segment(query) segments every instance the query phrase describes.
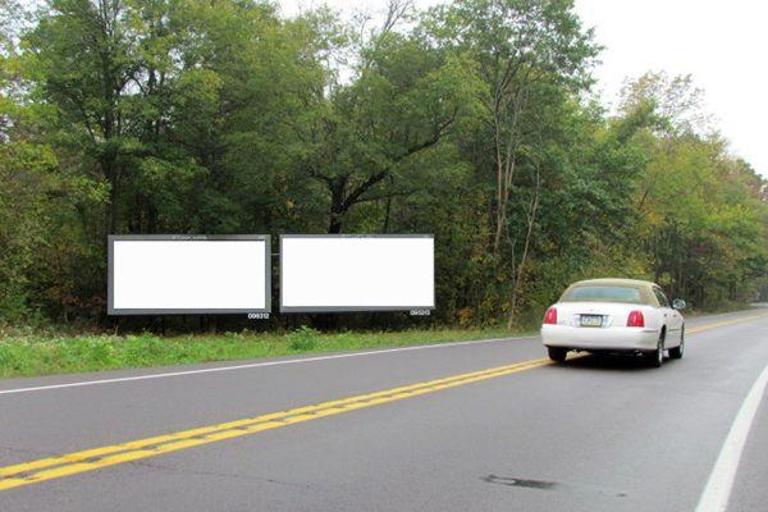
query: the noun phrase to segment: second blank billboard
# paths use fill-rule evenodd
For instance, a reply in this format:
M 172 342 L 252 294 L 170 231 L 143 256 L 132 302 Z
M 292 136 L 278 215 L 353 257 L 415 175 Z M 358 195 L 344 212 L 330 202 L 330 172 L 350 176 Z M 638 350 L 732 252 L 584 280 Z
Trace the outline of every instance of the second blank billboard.
M 281 312 L 410 310 L 409 309 L 434 309 L 434 238 L 430 235 L 283 235 L 280 240 Z

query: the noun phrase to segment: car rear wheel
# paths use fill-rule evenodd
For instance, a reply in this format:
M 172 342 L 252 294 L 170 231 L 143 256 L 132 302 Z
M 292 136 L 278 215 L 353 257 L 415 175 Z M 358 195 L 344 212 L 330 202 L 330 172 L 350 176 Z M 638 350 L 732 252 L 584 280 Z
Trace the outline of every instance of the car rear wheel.
M 669 349 L 669 354 L 670 358 L 675 359 L 680 359 L 683 357 L 685 344 L 684 337 L 684 326 L 681 332 L 680 340 L 680 344 L 676 347 Z
M 547 347 L 548 353 L 550 359 L 556 362 L 563 362 L 566 360 L 568 349 L 563 347 Z
M 649 365 L 656 368 L 661 367 L 663 362 L 664 348 L 664 338 L 663 333 L 657 343 L 657 347 L 655 351 L 647 353 L 646 356 Z

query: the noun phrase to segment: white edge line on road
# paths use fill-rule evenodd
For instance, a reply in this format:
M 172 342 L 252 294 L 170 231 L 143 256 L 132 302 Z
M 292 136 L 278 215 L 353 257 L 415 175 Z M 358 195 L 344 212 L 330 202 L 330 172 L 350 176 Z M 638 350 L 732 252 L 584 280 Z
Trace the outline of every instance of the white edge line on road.
M 751 388 L 739 410 L 728 434 L 699 501 L 696 512 L 725 512 L 734 482 L 740 459 L 754 419 L 762 399 L 768 380 L 768 366 L 766 366 Z
M 526 337 L 496 338 L 490 339 L 440 343 L 357 352 L 308 357 L 294 359 L 260 362 L 171 372 L 112 378 L 19 388 L 4 389 L 0 391 L 0 395 L 4 395 L 49 390 L 135 381 L 175 377 L 181 376 L 248 369 L 254 368 L 314 362 L 375 355 L 409 351 L 455 347 L 459 346 L 507 341 L 536 339 L 538 336 L 528 336 Z

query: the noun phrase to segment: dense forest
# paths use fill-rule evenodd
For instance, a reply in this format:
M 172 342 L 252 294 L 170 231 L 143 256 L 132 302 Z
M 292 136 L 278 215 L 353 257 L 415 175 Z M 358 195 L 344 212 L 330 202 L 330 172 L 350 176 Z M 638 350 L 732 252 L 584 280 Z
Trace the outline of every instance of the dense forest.
M 106 325 L 106 235 L 132 233 L 435 233 L 437 308 L 430 321 L 454 325 L 519 324 L 538 315 L 572 280 L 600 275 L 651 278 L 698 308 L 715 308 L 755 299 L 768 274 L 768 186 L 748 163 L 730 154 L 691 77 L 653 72 L 628 80 L 618 105 L 608 110 L 595 94 L 592 74 L 602 50 L 575 13 L 572 0 L 458 0 L 419 12 L 409 0 L 391 0 L 385 17 L 343 16 L 323 8 L 286 18 L 274 3 L 245 0 L 50 0 L 35 10 L 4 0 L 0 17 L 0 322 Z

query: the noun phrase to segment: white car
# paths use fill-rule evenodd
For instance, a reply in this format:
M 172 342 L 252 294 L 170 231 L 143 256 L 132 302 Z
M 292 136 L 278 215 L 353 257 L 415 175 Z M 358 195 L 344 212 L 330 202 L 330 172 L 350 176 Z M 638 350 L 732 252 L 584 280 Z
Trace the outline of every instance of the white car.
M 559 300 L 546 311 L 541 330 L 541 338 L 553 361 L 563 362 L 570 350 L 611 353 L 628 353 L 643 354 L 654 367 L 661 366 L 665 350 L 674 359 L 682 359 L 684 351 L 684 319 L 680 312 L 686 305 L 680 298 L 670 303 L 660 287 L 653 282 L 625 279 L 594 279 L 573 283 L 562 295 Z

